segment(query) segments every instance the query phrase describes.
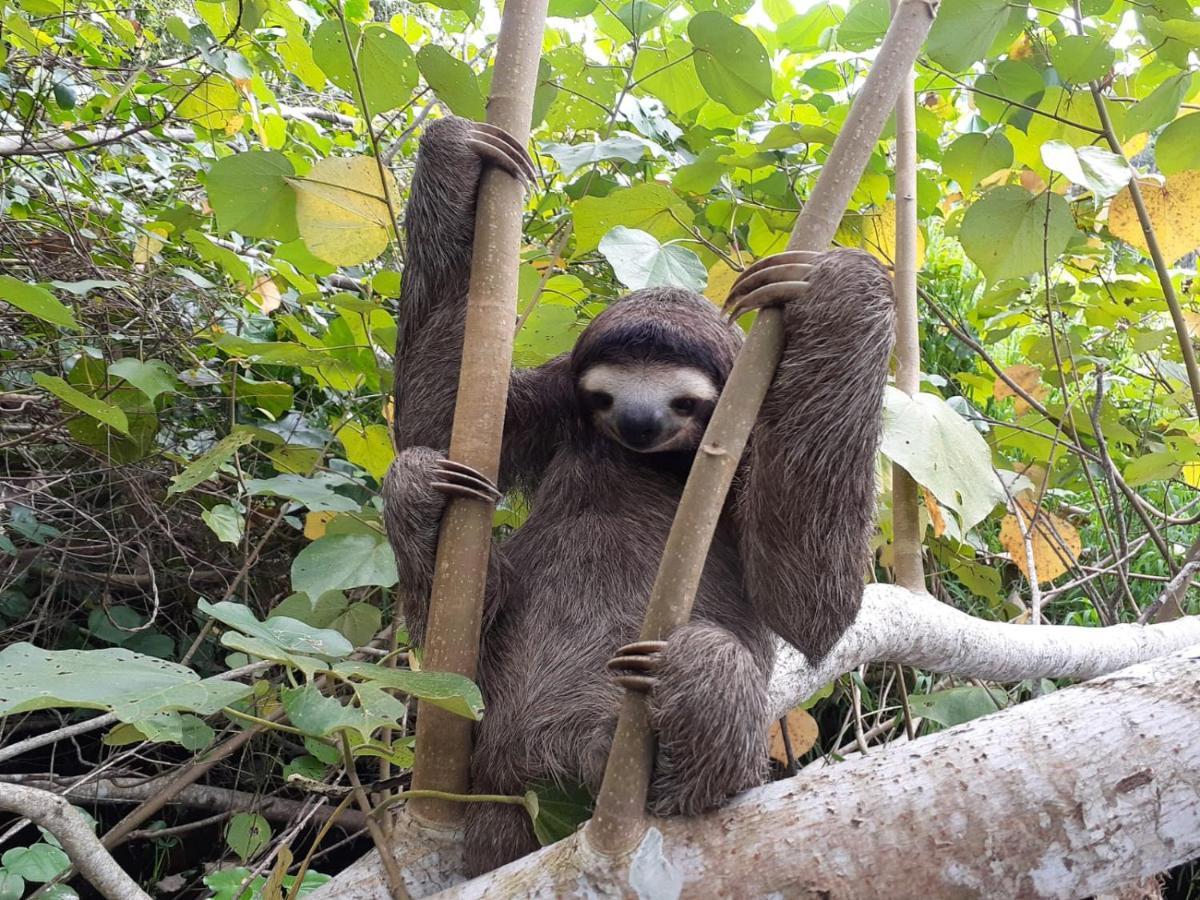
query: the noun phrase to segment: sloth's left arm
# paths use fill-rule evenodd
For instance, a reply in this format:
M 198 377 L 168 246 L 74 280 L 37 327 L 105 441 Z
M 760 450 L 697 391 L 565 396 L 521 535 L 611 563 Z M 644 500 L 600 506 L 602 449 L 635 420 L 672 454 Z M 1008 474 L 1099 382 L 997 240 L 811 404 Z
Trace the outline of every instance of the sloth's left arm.
M 731 291 L 731 304 L 740 309 L 782 304 L 785 317 L 785 350 L 751 437 L 736 500 L 747 595 L 771 628 L 813 660 L 823 657 L 853 621 L 859 609 L 875 516 L 876 488 L 875 464 L 882 423 L 882 395 L 894 333 L 894 301 L 890 276 L 873 257 L 860 251 L 840 250 L 817 254 L 783 253 L 764 259 L 746 271 Z

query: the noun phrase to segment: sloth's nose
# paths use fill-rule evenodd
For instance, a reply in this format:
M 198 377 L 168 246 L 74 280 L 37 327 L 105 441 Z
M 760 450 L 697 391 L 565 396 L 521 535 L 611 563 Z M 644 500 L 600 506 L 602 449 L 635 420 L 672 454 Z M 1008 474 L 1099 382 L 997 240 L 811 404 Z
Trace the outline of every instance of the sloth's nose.
M 663 418 L 657 410 L 650 408 L 633 408 L 625 411 L 618 417 L 618 430 L 622 440 L 631 448 L 641 450 L 653 446 L 658 440 L 662 432 Z

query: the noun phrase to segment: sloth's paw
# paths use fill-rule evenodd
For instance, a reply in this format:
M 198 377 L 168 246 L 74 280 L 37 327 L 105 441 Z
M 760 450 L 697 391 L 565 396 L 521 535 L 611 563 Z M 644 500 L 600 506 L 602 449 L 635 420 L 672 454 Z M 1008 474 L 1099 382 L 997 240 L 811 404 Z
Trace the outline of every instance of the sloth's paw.
M 761 259 L 742 272 L 732 286 L 723 308 L 724 312 L 732 319 L 754 309 L 779 306 L 801 297 L 808 286 L 806 276 L 815 266 L 820 256 L 820 251 L 783 251 Z
M 432 467 L 430 487 L 447 496 L 474 499 L 493 504 L 497 503 L 503 495 L 490 478 L 467 465 L 444 458 L 436 460 Z
M 667 645 L 665 641 L 648 640 L 635 642 L 621 647 L 616 654 L 607 664 L 607 668 L 614 673 L 615 682 L 626 689 L 642 692 L 651 691 L 657 682 L 657 672 L 662 662 L 661 654 Z
M 485 161 L 496 165 L 511 176 L 527 186 L 535 185 L 537 172 L 532 159 L 526 149 L 504 129 L 486 123 L 472 122 L 470 134 L 466 141 L 467 146 Z

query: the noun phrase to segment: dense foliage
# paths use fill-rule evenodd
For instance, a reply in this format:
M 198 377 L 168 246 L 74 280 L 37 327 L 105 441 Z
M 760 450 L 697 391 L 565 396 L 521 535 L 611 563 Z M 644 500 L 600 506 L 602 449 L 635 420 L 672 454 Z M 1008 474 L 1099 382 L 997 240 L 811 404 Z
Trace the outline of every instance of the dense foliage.
M 250 727 L 258 736 L 206 777 L 214 786 L 302 798 L 293 815 L 268 820 L 239 806 L 150 812 L 154 828 L 198 823 L 225 838 L 206 847 L 142 833 L 122 859 L 166 895 L 208 888 L 224 898 L 298 872 L 320 823 L 307 817 L 325 798 L 286 781 L 339 783 L 354 760 L 380 758 L 385 775 L 411 763 L 405 697 L 418 696 L 476 717 L 480 695 L 464 678 L 393 667 L 406 634 L 387 630 L 395 565 L 381 530 L 378 484 L 393 455 L 387 426 L 394 316 L 405 254 L 395 232 L 423 122 L 441 115 L 484 116 L 498 12 L 473 0 L 204 0 L 123 5 L 91 0 L 0 0 L 0 634 L 0 706 L 6 742 L 55 731 L 83 709 L 114 714 L 67 762 L 38 749 L 0 773 L 40 772 L 58 790 L 96 769 L 138 780 L 186 767 Z M 881 475 L 895 460 L 921 483 L 930 590 L 987 617 L 1106 625 L 1174 612 L 1200 547 L 1200 378 L 1191 348 L 1200 332 L 1193 251 L 1200 245 L 1200 86 L 1194 78 L 1200 19 L 1184 0 L 1031 4 L 1010 0 L 944 0 L 917 70 L 923 393 L 911 399 L 889 388 Z M 534 366 L 568 349 L 587 320 L 622 290 L 666 283 L 695 288 L 719 303 L 738 270 L 782 246 L 889 23 L 888 0 L 793 5 L 792 0 L 552 0 L 533 119 L 540 182 L 527 203 L 515 362 Z M 795 751 L 831 754 L 904 731 L 895 671 L 841 683 L 790 728 Z M 890 260 L 895 237 L 891 134 L 883 135 L 837 238 Z M 932 727 L 956 723 L 1053 684 L 987 689 L 906 673 L 910 710 Z M 0 898 L 56 877 L 67 861 L 51 840 L 17 828 L 0 864 Z M 547 840 L 571 824 L 569 803 L 527 800 Z M 876 577 L 889 579 L 890 504 L 883 496 Z M 498 531 L 519 525 L 525 510 L 515 501 L 496 512 Z M 1162 266 L 1157 272 L 1137 206 L 1143 204 Z M 107 827 L 114 808 L 88 804 Z

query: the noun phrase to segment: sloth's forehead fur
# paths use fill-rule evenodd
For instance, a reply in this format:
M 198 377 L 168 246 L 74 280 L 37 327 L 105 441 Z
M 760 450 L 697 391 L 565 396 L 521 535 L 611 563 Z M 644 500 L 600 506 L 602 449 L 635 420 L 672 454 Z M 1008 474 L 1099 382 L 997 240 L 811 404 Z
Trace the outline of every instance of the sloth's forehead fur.
M 585 391 L 606 393 L 619 400 L 648 403 L 667 403 L 676 397 L 688 397 L 700 400 L 715 400 L 719 391 L 709 376 L 698 368 L 659 361 L 631 361 L 622 363 L 610 362 L 598 363 L 587 368 L 580 378 L 580 385 Z

